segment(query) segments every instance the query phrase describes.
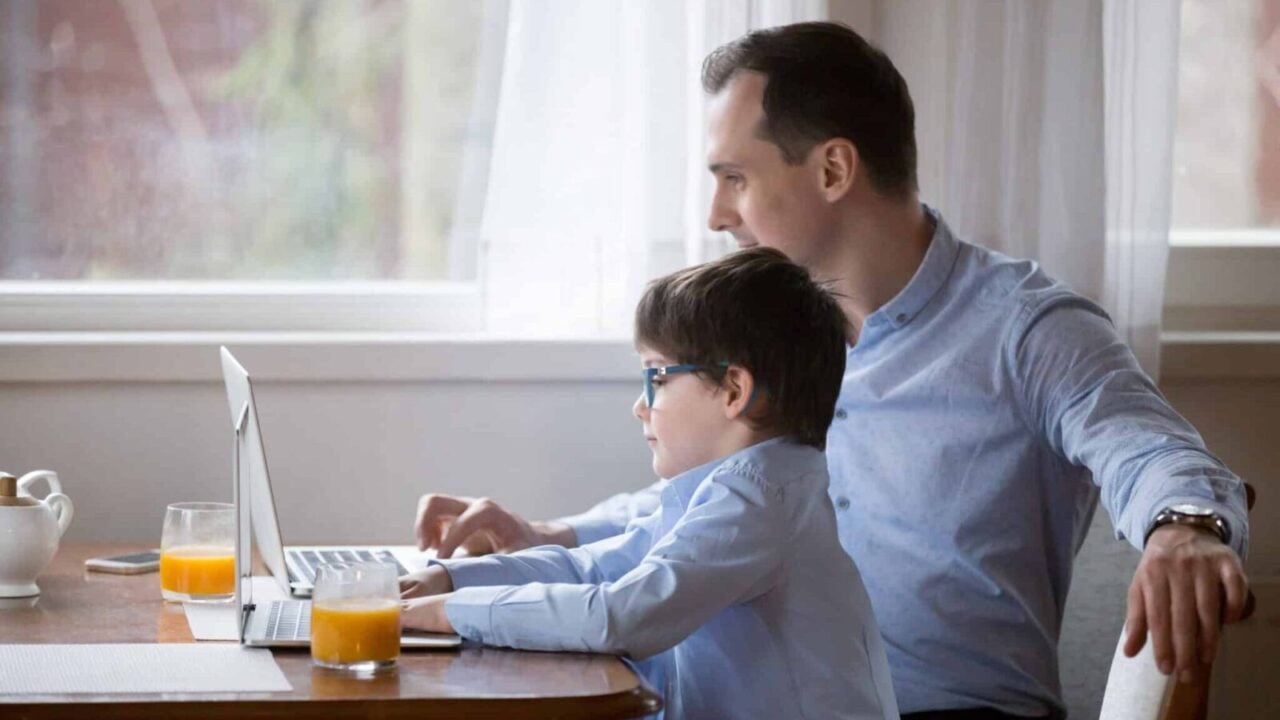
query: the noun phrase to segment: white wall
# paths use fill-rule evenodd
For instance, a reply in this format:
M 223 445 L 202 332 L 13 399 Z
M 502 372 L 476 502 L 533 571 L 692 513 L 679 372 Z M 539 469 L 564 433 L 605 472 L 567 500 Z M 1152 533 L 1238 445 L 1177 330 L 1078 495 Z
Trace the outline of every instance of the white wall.
M 488 495 L 533 518 L 574 512 L 615 492 L 651 483 L 649 453 L 630 408 L 641 386 L 636 382 L 256 382 L 255 392 L 286 541 L 412 542 L 412 518 L 418 496 L 427 491 Z M 57 471 L 77 511 L 66 538 L 76 540 L 158 542 L 165 504 L 185 500 L 231 500 L 231 444 L 227 404 L 220 381 L 161 383 L 0 383 L 0 468 L 15 474 L 46 466 Z

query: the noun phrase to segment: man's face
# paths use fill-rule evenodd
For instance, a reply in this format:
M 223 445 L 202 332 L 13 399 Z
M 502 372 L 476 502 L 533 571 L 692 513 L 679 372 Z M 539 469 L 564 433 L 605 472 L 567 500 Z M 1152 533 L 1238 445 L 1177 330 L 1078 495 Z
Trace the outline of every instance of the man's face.
M 740 71 L 712 101 L 709 117 L 708 166 L 715 178 L 715 188 L 707 224 L 712 230 L 729 232 L 741 248 L 762 245 L 778 249 L 795 262 L 813 269 L 824 241 L 831 238 L 833 209 L 821 192 L 823 172 L 816 151 L 800 165 L 787 164 L 778 145 L 757 136 L 764 119 L 762 101 L 766 82 L 765 75 Z

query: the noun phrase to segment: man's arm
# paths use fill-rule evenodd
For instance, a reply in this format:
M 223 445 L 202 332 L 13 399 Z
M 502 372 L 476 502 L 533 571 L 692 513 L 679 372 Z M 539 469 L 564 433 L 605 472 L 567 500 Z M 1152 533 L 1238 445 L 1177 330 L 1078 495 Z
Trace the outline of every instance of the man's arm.
M 619 653 L 642 659 L 676 645 L 723 608 L 747 600 L 767 588 L 781 559 L 783 530 L 779 518 L 766 507 L 770 490 L 748 481 L 732 485 L 714 484 L 713 498 L 689 511 L 633 568 L 614 581 L 597 584 L 534 583 L 520 586 L 468 587 L 449 595 L 444 607 L 450 627 L 466 638 L 489 644 L 537 650 L 562 650 Z
M 438 558 L 449 558 L 460 547 L 471 554 L 506 553 L 540 545 L 557 545 L 568 547 L 587 544 L 622 533 L 631 521 L 652 513 L 657 508 L 662 480 L 641 491 L 615 495 L 580 514 L 553 521 L 529 522 L 489 498 L 472 498 L 433 494 L 424 495 L 419 500 L 415 528 L 419 550 L 436 549 Z
M 1129 591 L 1126 653 L 1137 654 L 1149 630 L 1160 670 L 1188 673 L 1199 663 L 1213 659 L 1222 618 L 1232 622 L 1242 614 L 1247 586 L 1240 560 L 1247 550 L 1248 532 L 1243 483 L 1206 449 L 1198 433 L 1167 404 L 1098 306 L 1076 296 L 1062 296 L 1026 310 L 1009 341 L 1010 360 L 1025 417 L 1039 429 L 1049 446 L 1069 461 L 1090 468 L 1119 536 L 1125 537 L 1144 554 Z M 1145 537 L 1159 510 L 1184 502 L 1208 508 L 1223 517 L 1231 529 L 1231 548 L 1210 533 L 1181 526 L 1164 526 Z
M 604 500 L 583 513 L 559 519 L 555 522 L 562 523 L 571 529 L 578 543 L 584 545 L 621 533 L 632 521 L 653 514 L 659 507 L 662 487 L 665 481 L 658 480 L 646 488 L 635 493 L 621 493 Z

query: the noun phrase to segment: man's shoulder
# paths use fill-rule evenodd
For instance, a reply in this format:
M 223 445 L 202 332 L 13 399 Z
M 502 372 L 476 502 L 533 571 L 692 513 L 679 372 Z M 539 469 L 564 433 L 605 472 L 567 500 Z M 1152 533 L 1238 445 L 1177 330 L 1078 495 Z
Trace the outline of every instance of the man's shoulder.
M 1076 306 L 1090 313 L 1108 317 L 1097 304 L 1050 275 L 1034 260 L 1017 258 L 964 241 L 957 241 L 960 248 L 956 271 L 953 277 L 953 293 L 959 298 L 966 298 L 977 309 L 998 311 L 1002 316 L 1014 322 L 1028 323 L 1034 318 L 1056 307 Z

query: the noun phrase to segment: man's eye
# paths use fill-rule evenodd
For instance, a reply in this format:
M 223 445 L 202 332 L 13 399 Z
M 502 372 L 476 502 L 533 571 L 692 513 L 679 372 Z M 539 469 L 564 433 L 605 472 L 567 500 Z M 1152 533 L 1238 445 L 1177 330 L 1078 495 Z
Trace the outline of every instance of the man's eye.
M 736 187 L 741 186 L 743 182 L 743 177 L 736 175 L 730 175 L 725 177 L 728 182 Z

